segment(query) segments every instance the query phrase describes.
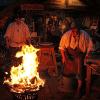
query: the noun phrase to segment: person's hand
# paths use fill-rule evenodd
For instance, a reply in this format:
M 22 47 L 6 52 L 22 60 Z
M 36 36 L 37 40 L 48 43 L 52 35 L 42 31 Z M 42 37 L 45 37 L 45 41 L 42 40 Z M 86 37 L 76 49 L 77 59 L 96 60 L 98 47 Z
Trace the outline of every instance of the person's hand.
M 62 61 L 62 63 L 65 64 L 66 62 L 66 60 L 63 56 Z

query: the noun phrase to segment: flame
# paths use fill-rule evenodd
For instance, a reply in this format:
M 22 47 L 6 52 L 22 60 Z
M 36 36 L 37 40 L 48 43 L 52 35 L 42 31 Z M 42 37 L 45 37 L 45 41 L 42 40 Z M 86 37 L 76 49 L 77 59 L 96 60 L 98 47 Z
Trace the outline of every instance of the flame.
M 16 56 L 17 58 L 22 57 L 22 63 L 16 67 L 14 66 L 12 66 L 10 73 L 10 78 L 5 80 L 4 83 L 6 83 L 10 85 L 11 87 L 12 85 L 12 90 L 10 91 L 12 91 L 22 92 L 27 91 L 25 90 L 29 88 L 30 91 L 32 88 L 32 91 L 40 90 L 39 89 L 41 85 L 43 87 L 45 82 L 44 81 L 44 80 L 39 77 L 39 74 L 37 70 L 39 64 L 37 54 L 36 54 L 39 49 L 35 48 L 31 45 L 27 46 L 29 45 L 24 45 L 22 48 L 22 50 L 16 53 Z M 15 86 L 17 87 L 14 87 Z

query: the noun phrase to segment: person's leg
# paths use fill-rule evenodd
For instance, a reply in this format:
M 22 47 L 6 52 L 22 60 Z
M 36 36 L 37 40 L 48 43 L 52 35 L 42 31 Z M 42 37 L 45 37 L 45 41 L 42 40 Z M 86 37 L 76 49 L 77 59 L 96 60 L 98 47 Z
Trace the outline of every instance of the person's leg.
M 78 85 L 75 97 L 79 98 L 81 94 L 82 81 L 83 80 L 79 80 L 78 78 Z
M 82 55 L 77 58 L 79 59 L 75 59 L 77 63 L 78 68 L 77 66 L 77 72 L 76 76 L 77 80 L 77 86 L 78 84 L 77 88 L 76 97 L 80 98 L 81 95 L 82 97 L 83 88 L 82 88 L 84 83 L 85 77 L 85 73 L 84 60 L 84 55 Z
M 83 91 L 84 79 L 85 81 L 83 74 L 82 70 L 83 71 L 82 67 L 80 73 L 76 75 L 77 83 L 77 90 L 75 96 L 75 97 L 79 98 L 83 95 Z

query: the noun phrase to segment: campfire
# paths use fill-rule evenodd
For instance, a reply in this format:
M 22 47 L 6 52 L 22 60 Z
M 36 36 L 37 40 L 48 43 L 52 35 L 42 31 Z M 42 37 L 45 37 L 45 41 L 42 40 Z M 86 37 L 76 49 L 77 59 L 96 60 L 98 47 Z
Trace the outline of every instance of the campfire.
M 10 91 L 12 92 L 19 93 L 34 92 L 39 90 L 41 86 L 42 87 L 43 87 L 45 82 L 44 80 L 39 77 L 38 69 L 37 69 L 39 64 L 38 60 L 37 53 L 39 50 L 40 49 L 35 48 L 31 45 L 24 45 L 22 48 L 22 50 L 16 53 L 16 56 L 17 58 L 22 57 L 22 63 L 20 65 L 16 66 L 12 66 L 11 69 L 10 73 L 10 77 L 5 79 L 4 82 L 4 84 L 6 84 L 10 87 Z

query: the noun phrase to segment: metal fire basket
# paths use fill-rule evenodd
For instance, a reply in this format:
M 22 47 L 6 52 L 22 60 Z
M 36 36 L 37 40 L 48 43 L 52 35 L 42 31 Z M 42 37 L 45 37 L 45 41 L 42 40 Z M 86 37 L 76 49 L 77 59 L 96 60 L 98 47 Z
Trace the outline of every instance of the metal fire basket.
M 37 100 L 38 96 L 38 91 L 31 91 L 33 92 L 28 92 L 20 93 L 12 92 L 13 96 L 14 96 L 14 100 Z

